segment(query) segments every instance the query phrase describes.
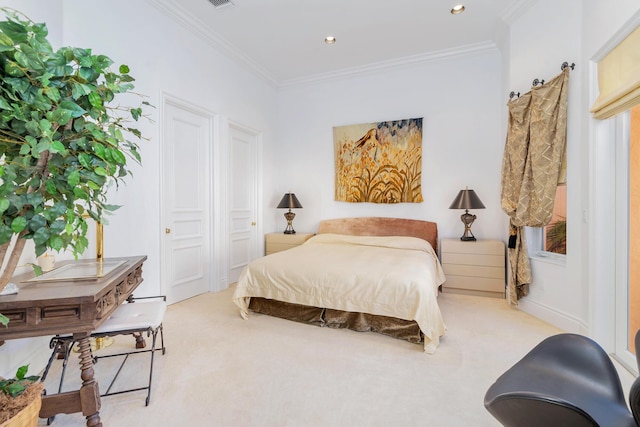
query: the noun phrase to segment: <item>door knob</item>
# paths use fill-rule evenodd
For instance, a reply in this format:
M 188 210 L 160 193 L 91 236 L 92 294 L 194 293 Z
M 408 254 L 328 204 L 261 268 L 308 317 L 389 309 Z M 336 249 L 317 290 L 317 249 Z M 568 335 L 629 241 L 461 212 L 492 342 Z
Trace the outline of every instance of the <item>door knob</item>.
M 170 234 L 171 231 L 170 228 L 165 228 L 165 234 Z
M 255 226 L 256 224 L 255 220 L 254 222 L 253 220 L 251 223 L 251 226 Z

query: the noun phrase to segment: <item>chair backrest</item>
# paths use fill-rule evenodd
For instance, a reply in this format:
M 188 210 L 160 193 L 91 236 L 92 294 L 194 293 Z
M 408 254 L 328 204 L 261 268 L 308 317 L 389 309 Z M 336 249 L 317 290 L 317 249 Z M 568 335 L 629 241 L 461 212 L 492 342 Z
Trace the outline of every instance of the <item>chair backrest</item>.
M 502 395 L 493 400 L 490 404 L 485 404 L 487 409 L 503 426 L 510 427 L 570 426 L 575 427 L 599 427 L 598 423 L 588 414 L 579 408 L 565 401 L 554 400 L 542 395 L 538 395 L 534 393 L 515 392 Z
M 629 402 L 632 414 L 637 425 L 640 426 L 640 376 L 634 382 L 631 387 L 629 394 Z
M 635 347 L 635 352 L 637 364 L 639 372 L 640 372 L 640 329 L 636 332 L 634 341 Z
M 629 402 L 632 413 L 635 421 L 637 425 L 640 425 L 640 375 L 634 382 L 631 387 L 629 394 Z M 634 341 L 636 358 L 639 372 L 640 370 L 640 329 L 636 333 Z

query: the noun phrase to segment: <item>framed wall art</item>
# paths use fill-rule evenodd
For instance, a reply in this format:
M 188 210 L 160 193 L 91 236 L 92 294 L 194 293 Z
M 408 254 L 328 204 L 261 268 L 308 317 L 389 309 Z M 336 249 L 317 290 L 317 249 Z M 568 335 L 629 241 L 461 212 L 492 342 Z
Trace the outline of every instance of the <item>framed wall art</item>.
M 356 203 L 366 202 L 375 203 L 418 203 L 423 201 L 421 186 L 422 148 L 422 118 L 407 119 L 333 127 L 335 158 L 335 200 Z

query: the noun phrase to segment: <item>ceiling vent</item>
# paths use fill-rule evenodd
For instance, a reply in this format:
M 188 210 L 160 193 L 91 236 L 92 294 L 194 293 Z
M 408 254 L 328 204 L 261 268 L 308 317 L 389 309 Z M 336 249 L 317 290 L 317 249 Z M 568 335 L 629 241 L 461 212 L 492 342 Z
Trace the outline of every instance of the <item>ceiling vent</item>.
M 209 1 L 214 7 L 218 8 L 222 8 L 230 6 L 233 6 L 233 4 L 231 0 L 209 0 Z

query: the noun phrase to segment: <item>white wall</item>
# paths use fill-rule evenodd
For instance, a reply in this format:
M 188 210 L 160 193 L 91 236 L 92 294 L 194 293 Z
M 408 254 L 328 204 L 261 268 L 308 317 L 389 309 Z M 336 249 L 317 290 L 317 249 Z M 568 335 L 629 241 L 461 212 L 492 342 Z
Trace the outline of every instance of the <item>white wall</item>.
M 584 196 L 584 190 L 588 181 L 585 167 L 582 163 L 582 154 L 585 147 L 582 134 L 582 105 L 583 101 L 582 84 L 584 69 L 587 65 L 581 56 L 582 48 L 581 9 L 583 3 L 579 0 L 567 0 L 560 2 L 549 0 L 539 0 L 510 25 L 510 46 L 509 83 L 514 91 L 524 94 L 529 91 L 535 78 L 549 80 L 559 74 L 562 62 L 575 63 L 577 68 L 570 73 L 568 109 L 567 154 L 568 158 L 567 183 L 567 249 L 566 264 L 557 264 L 544 259 L 532 259 L 533 282 L 528 296 L 520 301 L 518 307 L 568 331 L 585 332 L 588 321 L 588 299 L 584 260 L 587 237 L 583 231 L 583 212 L 588 203 Z
M 576 69 L 571 74 L 568 113 L 568 242 L 566 265 L 551 263 L 536 258 L 532 262 L 534 279 L 529 296 L 521 300 L 520 308 L 564 329 L 590 335 L 609 350 L 613 350 L 613 306 L 615 302 L 615 241 L 614 207 L 615 149 L 613 142 L 597 136 L 607 133 L 607 124 L 595 123 L 588 110 L 597 92 L 597 79 L 592 59 L 640 8 L 637 2 L 632 0 L 596 1 L 566 0 L 562 2 L 538 0 L 526 13 L 511 24 L 509 80 L 513 87 L 526 86 L 535 77 L 548 79 L 559 72 L 559 64 L 564 61 L 576 62 Z
M 277 219 L 279 231 L 286 226 L 282 211 L 275 208 L 283 193 L 290 190 L 296 193 L 304 208 L 298 211 L 293 227 L 298 231 L 315 231 L 321 219 L 352 216 L 380 216 L 412 218 L 437 221 L 440 237 L 460 237 L 464 230 L 459 211 L 447 209 L 459 191 L 468 186 L 476 191 L 487 208 L 473 212 L 478 217 L 471 229 L 477 238 L 505 240 L 507 223 L 501 214 L 499 194 L 503 141 L 501 126 L 501 109 L 505 95 L 502 90 L 501 57 L 496 48 L 484 53 L 452 59 L 442 59 L 392 70 L 364 73 L 353 77 L 282 89 L 278 98 L 278 168 L 264 173 L 277 173 L 277 183 L 265 197 L 268 207 L 265 214 Z M 417 204 L 355 204 L 334 201 L 334 153 L 332 127 L 337 126 L 423 116 L 423 153 L 422 186 L 424 202 Z
M 111 0 L 96 13 L 96 3 L 82 0 L 16 0 L 10 3 L 38 21 L 48 23 L 54 46 L 68 45 L 92 49 L 94 54 L 105 54 L 115 61 L 114 68 L 124 63 L 130 67 L 132 76 L 136 79 L 136 92 L 143 94 L 157 109 L 148 109 L 153 122 L 141 121 L 140 128 L 149 141 L 141 141 L 142 166 L 132 165 L 134 175 L 126 180 L 126 184 L 113 194 L 110 203 L 124 205 L 109 220 L 110 224 L 105 227 L 105 257 L 147 255 L 148 259 L 144 266 L 144 281 L 140 288 L 139 295 L 160 293 L 160 250 L 164 227 L 160 222 L 160 190 L 158 186 L 160 174 L 160 100 L 163 93 L 171 94 L 218 115 L 220 124 L 219 135 L 226 135 L 224 128 L 228 120 L 255 129 L 260 133 L 264 152 L 274 152 L 276 117 L 276 89 L 236 63 L 144 1 Z M 0 376 L 6 376 L 25 361 L 32 361 L 32 367 L 39 369 L 45 365 L 48 349 L 44 340 L 13 340 L 0 347 Z M 226 234 L 213 235 L 217 248 L 222 248 L 214 256 L 211 290 L 221 289 L 220 279 L 226 274 Z M 215 218 L 222 233 L 226 230 L 224 207 L 226 177 L 215 171 L 214 196 L 218 199 L 221 212 L 214 212 Z M 223 169 L 227 159 L 214 159 L 216 167 Z M 261 184 L 272 188 L 270 175 L 266 174 Z M 225 144 L 219 138 L 215 144 Z M 270 228 L 276 224 L 266 224 Z

